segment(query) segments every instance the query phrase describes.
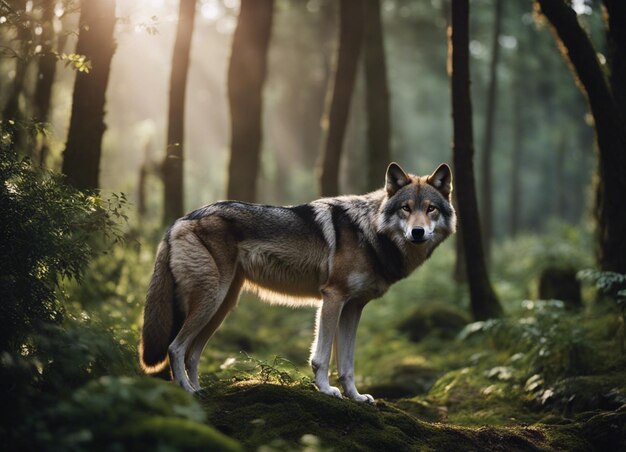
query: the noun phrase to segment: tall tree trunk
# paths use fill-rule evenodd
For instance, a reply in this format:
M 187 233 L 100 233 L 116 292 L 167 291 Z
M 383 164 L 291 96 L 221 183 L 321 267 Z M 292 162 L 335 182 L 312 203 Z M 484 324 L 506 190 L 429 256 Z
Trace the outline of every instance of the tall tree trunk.
M 367 147 L 368 157 L 367 190 L 375 190 L 382 185 L 381 171 L 388 166 L 391 160 L 390 143 L 390 116 L 389 95 L 383 34 L 380 0 L 367 0 L 365 6 L 364 60 L 367 112 Z
M 52 92 L 52 88 L 56 72 L 56 68 L 57 58 L 53 52 L 54 36 L 53 23 L 55 2 L 48 0 L 42 1 L 42 49 L 38 64 L 38 72 L 33 102 L 34 106 L 34 118 L 37 122 L 44 123 L 48 122 Z M 42 136 L 37 144 L 35 157 L 42 166 L 44 164 L 48 151 L 48 143 L 46 137 Z
M 622 117 L 622 121 L 626 121 L 626 13 L 626 1 L 622 0 L 603 0 L 607 15 L 606 22 L 607 55 L 610 68 L 610 84 L 617 106 L 621 112 Z
M 625 106 L 621 105 L 625 80 L 612 80 L 615 85 L 610 87 L 599 62 L 596 51 L 588 36 L 578 22 L 576 14 L 564 0 L 537 0 L 542 12 L 549 21 L 564 51 L 564 55 L 573 70 L 580 88 L 586 95 L 594 121 L 599 159 L 595 211 L 598 239 L 597 256 L 600 267 L 605 270 L 626 274 L 626 241 L 623 237 L 626 226 L 626 210 L 624 206 L 623 197 L 626 192 L 626 136 L 623 113 Z M 617 37 L 623 30 L 617 31 L 623 24 L 625 8 L 621 2 L 605 0 L 609 16 L 608 23 L 608 35 Z M 609 43 L 613 49 L 609 56 L 615 60 L 609 60 L 610 67 L 618 71 L 623 70 L 626 56 L 621 50 L 626 44 Z M 611 11 L 618 16 L 611 18 Z
M 19 54 L 15 56 L 15 75 L 1 116 L 5 120 L 13 119 L 12 120 L 21 119 L 21 115 L 19 105 L 19 100 L 22 92 L 29 61 L 28 55 L 30 45 L 31 33 L 26 23 L 23 21 L 17 25 L 17 37 L 20 47 Z M 15 6 L 15 10 L 24 13 L 25 9 L 25 0 L 19 0 Z
M 491 254 L 491 244 L 493 237 L 493 196 L 492 173 L 492 162 L 495 114 L 496 109 L 497 89 L 498 78 L 497 73 L 500 51 L 499 38 L 501 31 L 503 0 L 495 0 L 494 7 L 493 37 L 491 53 L 491 59 L 489 71 L 489 82 L 486 103 L 485 122 L 483 138 L 483 149 L 481 161 L 481 176 L 482 180 L 481 191 L 481 201 L 483 225 L 483 234 L 486 258 L 489 262 Z
M 470 291 L 471 310 L 475 319 L 480 320 L 502 315 L 502 309 L 490 283 L 485 262 L 477 203 L 473 164 L 473 156 L 474 152 L 473 141 L 469 67 L 469 0 L 453 0 L 452 5 L 452 25 L 449 32 L 449 57 L 451 76 L 453 127 L 453 147 L 457 198 L 463 244 L 465 248 L 466 267 Z
M 519 231 L 520 227 L 522 203 L 521 195 L 522 191 L 521 186 L 521 168 L 523 148 L 523 139 L 524 133 L 523 129 L 522 102 L 522 94 L 521 77 L 518 72 L 520 64 L 517 64 L 517 71 L 514 79 L 512 105 L 513 113 L 512 111 L 513 125 L 511 151 L 512 151 L 511 164 L 509 214 L 509 234 L 514 237 Z
M 339 47 L 337 63 L 332 91 L 332 98 L 327 116 L 322 122 L 323 128 L 327 127 L 327 135 L 318 165 L 318 174 L 321 196 L 336 196 L 339 192 L 339 170 L 342 148 L 347 125 L 351 99 L 354 88 L 359 56 L 362 45 L 364 24 L 364 2 L 360 0 L 340 0 L 340 14 Z
M 196 0 L 180 0 L 179 7 L 179 17 L 175 42 L 173 50 L 172 64 L 170 82 L 168 121 L 168 129 L 166 153 L 162 168 L 164 188 L 164 201 L 163 224 L 167 225 L 183 215 L 184 209 L 184 135 L 185 113 L 185 98 L 191 46 L 196 10 Z
M 455 238 L 455 263 L 453 271 L 453 279 L 458 283 L 467 283 L 467 275 L 465 251 L 463 240 L 462 226 L 460 222 L 457 222 L 457 232 Z M 453 205 L 458 213 L 458 202 L 455 189 L 453 193 Z
M 227 198 L 253 202 L 256 198 L 256 184 L 259 170 L 262 127 L 262 91 L 266 74 L 268 46 L 271 33 L 274 0 L 242 0 L 237 26 L 234 35 L 228 74 L 228 94 L 231 118 L 231 152 L 228 177 Z
M 115 0 L 82 0 L 79 25 L 80 29 L 76 50 L 77 54 L 86 55 L 91 63 L 90 73 L 77 72 L 73 95 L 71 117 L 62 168 L 70 183 L 80 189 L 97 189 L 99 185 L 99 174 L 102 138 L 106 127 L 104 121 L 105 110 L 104 109 L 111 62 L 115 48 L 113 34 L 116 20 L 115 13 Z

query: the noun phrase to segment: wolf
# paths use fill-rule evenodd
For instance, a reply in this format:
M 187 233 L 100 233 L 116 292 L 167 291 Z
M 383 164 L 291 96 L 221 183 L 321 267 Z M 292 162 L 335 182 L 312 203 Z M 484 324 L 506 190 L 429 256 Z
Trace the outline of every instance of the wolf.
M 169 229 L 159 246 L 153 273 L 147 292 L 140 349 L 141 366 L 148 373 L 161 372 L 169 364 L 172 378 L 185 390 L 192 392 L 199 390 L 198 365 L 201 354 L 207 342 L 237 303 L 241 290 L 250 290 L 271 303 L 317 306 L 315 334 L 310 360 L 316 386 L 321 393 L 341 398 L 341 391 L 329 383 L 329 363 L 334 341 L 339 379 L 345 396 L 360 402 L 374 402 L 372 395 L 359 393 L 355 385 L 354 370 L 355 337 L 362 310 L 369 301 L 383 295 L 392 284 L 406 277 L 428 259 L 437 246 L 456 230 L 456 214 L 451 202 L 452 176 L 450 168 L 444 162 L 431 175 L 417 176 L 406 173 L 396 162 L 387 167 L 384 187 L 368 194 L 322 198 L 303 205 L 280 207 L 233 201 L 221 201 L 198 209 L 177 220 Z

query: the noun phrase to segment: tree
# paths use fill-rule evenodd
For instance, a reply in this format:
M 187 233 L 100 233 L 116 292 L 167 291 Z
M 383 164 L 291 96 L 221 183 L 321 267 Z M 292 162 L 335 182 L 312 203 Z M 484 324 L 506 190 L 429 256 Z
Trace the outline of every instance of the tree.
M 489 82 L 486 103 L 485 122 L 483 138 L 483 149 L 481 163 L 482 174 L 481 197 L 481 201 L 483 225 L 483 237 L 484 241 L 486 258 L 490 261 L 491 249 L 491 244 L 493 236 L 493 197 L 492 174 L 492 161 L 493 147 L 494 125 L 496 106 L 498 77 L 497 73 L 500 51 L 499 37 L 501 33 L 502 13 L 503 0 L 494 0 L 493 38 L 491 52 L 491 58 L 489 70 Z
M 334 81 L 328 92 L 332 94 L 328 111 L 322 120 L 322 128 L 327 130 L 325 141 L 318 164 L 318 174 L 321 196 L 336 196 L 339 192 L 339 168 L 343 144 L 348 118 L 352 93 L 354 89 L 358 62 L 363 39 L 364 19 L 364 2 L 360 0 L 340 0 L 339 48 Z
M 485 262 L 477 203 L 473 164 L 474 149 L 473 144 L 472 118 L 469 69 L 469 0 L 453 0 L 451 9 L 452 25 L 449 30 L 449 55 L 452 98 L 453 132 L 453 150 L 458 207 L 462 238 L 465 250 L 466 267 L 470 292 L 471 309 L 475 319 L 480 320 L 502 315 L 502 309 L 490 283 Z
M 25 0 L 19 0 L 16 4 L 15 8 L 11 11 L 17 19 L 16 21 L 17 39 L 19 43 L 19 52 L 13 52 L 16 61 L 15 66 L 15 73 L 5 106 L 2 112 L 2 116 L 5 120 L 14 119 L 21 119 L 19 100 L 22 93 L 29 61 L 28 54 L 30 52 L 31 32 L 29 26 L 29 22 L 21 16 L 25 9 Z
M 390 115 L 389 96 L 381 15 L 380 0 L 365 1 L 364 61 L 366 92 L 367 116 L 367 160 L 368 164 L 367 183 L 368 190 L 374 190 L 380 187 L 380 170 L 388 165 L 391 160 L 390 145 Z
M 626 210 L 624 206 L 623 197 L 626 192 L 626 134 L 624 126 L 626 115 L 626 40 L 623 22 L 626 18 L 626 2 L 618 0 L 603 0 L 606 12 L 607 61 L 610 75 L 607 79 L 598 58 L 598 54 L 589 37 L 578 22 L 576 12 L 563 0 L 536 0 L 543 14 L 549 21 L 566 59 L 569 63 L 580 89 L 586 96 L 594 122 L 599 162 L 594 211 L 597 225 L 597 258 L 600 266 L 603 270 L 626 273 L 626 241 L 622 238 L 626 227 Z
M 34 118 L 37 122 L 44 123 L 48 122 L 52 92 L 52 88 L 56 72 L 56 66 L 57 58 L 53 51 L 54 31 L 52 22 L 54 13 L 54 2 L 50 0 L 46 0 L 42 2 L 42 49 L 38 64 L 38 71 L 33 102 L 34 106 Z M 45 137 L 44 137 L 38 147 L 36 156 L 40 164 L 44 163 L 48 147 Z
M 104 121 L 105 96 L 108 83 L 111 62 L 115 48 L 113 33 L 116 20 L 115 15 L 115 0 L 82 0 L 79 24 L 80 29 L 76 49 L 77 54 L 86 56 L 90 61 L 91 70 L 77 72 L 73 95 L 71 116 L 66 147 L 64 152 L 62 170 L 71 184 L 80 189 L 97 189 L 99 185 L 99 172 L 102 138 L 106 127 Z
M 189 64 L 191 43 L 193 32 L 196 9 L 196 0 L 180 0 L 179 7 L 179 17 L 175 42 L 173 52 L 170 85 L 166 154 L 162 168 L 164 187 L 164 204 L 163 223 L 167 225 L 184 214 L 184 179 L 183 175 L 184 163 L 184 137 L 185 97 Z
M 521 77 L 519 73 L 520 65 L 517 64 L 513 82 L 512 105 L 512 125 L 513 129 L 512 133 L 511 150 L 512 154 L 511 159 L 510 193 L 509 206 L 509 232 L 511 236 L 517 235 L 520 227 L 520 221 L 522 205 L 521 191 L 521 165 L 523 158 L 523 151 L 524 119 L 522 113 L 522 89 Z
M 227 198 L 245 201 L 256 201 L 256 185 L 259 169 L 262 133 L 262 91 L 266 74 L 267 54 L 271 32 L 273 13 L 273 0 L 242 0 L 237 26 L 234 35 L 228 74 L 228 93 L 231 121 L 231 152 L 228 173 Z

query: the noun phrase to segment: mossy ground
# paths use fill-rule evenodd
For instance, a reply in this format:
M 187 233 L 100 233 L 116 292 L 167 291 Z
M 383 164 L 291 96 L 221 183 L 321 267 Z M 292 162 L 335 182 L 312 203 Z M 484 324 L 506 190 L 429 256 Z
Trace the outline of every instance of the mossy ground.
M 200 392 L 197 396 L 207 411 L 209 423 L 222 432 L 236 439 L 248 450 L 254 450 L 262 446 L 280 450 L 297 450 L 306 448 L 311 437 L 316 438 L 317 449 L 350 450 L 507 450 L 591 450 L 592 445 L 586 437 L 583 429 L 577 424 L 563 426 L 538 424 L 509 427 L 497 426 L 478 426 L 470 427 L 423 420 L 398 407 L 402 405 L 379 400 L 375 405 L 360 404 L 349 400 L 342 400 L 321 394 L 312 389 L 247 381 L 230 384 L 216 383 Z

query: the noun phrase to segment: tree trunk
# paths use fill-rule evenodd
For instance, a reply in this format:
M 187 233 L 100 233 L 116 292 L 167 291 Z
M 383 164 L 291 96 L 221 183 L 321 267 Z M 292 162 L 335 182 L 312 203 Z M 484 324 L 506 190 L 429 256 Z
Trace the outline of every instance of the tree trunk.
M 115 13 L 115 0 L 82 0 L 79 25 L 80 29 L 76 50 L 77 54 L 86 55 L 91 63 L 90 73 L 77 72 L 74 87 L 71 116 L 66 146 L 63 161 L 62 170 L 71 184 L 80 189 L 97 189 L 99 185 L 99 173 L 102 138 L 106 127 L 104 121 L 105 110 L 104 109 L 111 62 L 115 48 L 113 34 L 116 20 Z
M 621 80 L 615 80 L 616 86 L 610 86 L 599 63 L 596 51 L 588 36 L 578 23 L 576 13 L 562 0 L 537 0 L 542 12 L 552 25 L 554 31 L 564 50 L 564 55 L 576 76 L 579 87 L 586 95 L 594 121 L 599 159 L 595 211 L 598 239 L 597 254 L 598 262 L 603 270 L 626 273 L 626 240 L 622 239 L 626 229 L 626 209 L 624 209 L 623 196 L 626 191 L 626 137 L 622 112 L 625 107 L 619 103 L 620 90 L 625 82 Z M 618 36 L 618 30 L 623 24 L 624 16 L 618 14 L 624 12 L 624 4 L 606 0 L 607 12 L 619 15 L 608 20 L 609 28 L 608 36 Z M 624 67 L 624 54 L 619 50 L 624 44 L 614 45 L 610 56 L 618 61 L 609 61 L 610 66 L 618 71 Z
M 474 147 L 473 140 L 469 68 L 469 0 L 453 0 L 452 5 L 452 25 L 450 29 L 449 56 L 451 75 L 453 128 L 453 148 L 457 196 L 462 238 L 465 249 L 466 266 L 470 292 L 471 310 L 476 321 L 502 315 L 502 309 L 490 283 L 485 263 L 476 195 L 473 162 Z
M 238 22 L 234 35 L 228 74 L 228 94 L 231 118 L 231 152 L 228 177 L 227 198 L 253 202 L 256 198 L 256 184 L 259 170 L 262 127 L 262 90 L 266 74 L 268 45 L 271 33 L 274 0 L 242 0 Z
M 15 75 L 2 114 L 3 120 L 17 120 L 21 119 L 21 115 L 19 107 L 19 100 L 22 92 L 29 61 L 28 57 L 31 35 L 29 28 L 24 21 L 17 25 L 17 40 L 20 46 L 19 54 L 15 58 Z M 15 6 L 15 10 L 24 13 L 26 1 L 20 0 Z
M 372 190 L 379 188 L 383 184 L 381 174 L 391 161 L 390 144 L 390 115 L 389 96 L 380 4 L 380 0 L 370 0 L 365 2 L 364 60 L 367 112 L 367 153 L 368 158 L 367 189 Z
M 521 77 L 519 74 L 519 64 L 517 64 L 516 73 L 514 80 L 512 106 L 513 110 L 512 115 L 513 119 L 511 169 L 510 183 L 509 220 L 509 232 L 512 237 L 515 237 L 519 231 L 522 205 L 521 195 L 522 191 L 521 186 L 521 170 L 523 147 L 523 139 L 524 133 L 523 129 L 522 102 L 522 94 Z
M 494 7 L 493 37 L 492 46 L 491 59 L 489 71 L 489 82 L 486 101 L 485 124 L 483 138 L 483 149 L 481 161 L 482 179 L 481 192 L 481 196 L 483 227 L 483 234 L 486 258 L 489 262 L 491 254 L 491 244 L 493 237 L 493 201 L 492 168 L 493 140 L 497 93 L 497 84 L 498 80 L 497 73 L 500 52 L 499 37 L 501 32 L 502 14 L 502 0 L 495 0 Z
M 180 0 L 179 7 L 179 17 L 175 42 L 173 50 L 172 64 L 170 82 L 168 121 L 168 131 L 165 157 L 162 168 L 164 188 L 164 201 L 163 224 L 168 225 L 184 214 L 184 143 L 185 97 L 190 56 L 191 42 L 193 33 L 196 9 L 196 0 Z
M 44 123 L 48 122 L 52 92 L 52 88 L 56 72 L 56 68 L 57 58 L 53 52 L 54 34 L 53 26 L 54 10 L 54 2 L 47 0 L 42 3 L 42 24 L 43 28 L 42 37 L 42 49 L 38 64 L 38 72 L 33 102 L 34 106 L 34 118 L 37 122 Z M 37 144 L 35 156 L 41 166 L 44 164 L 48 151 L 48 142 L 44 135 Z
M 462 226 L 459 220 L 457 223 L 457 228 L 455 248 L 455 264 L 453 272 L 453 279 L 458 283 L 462 284 L 467 282 L 467 275 L 465 251 L 463 240 L 463 234 L 461 231 Z M 456 211 L 458 212 L 458 202 L 455 189 L 453 193 L 453 203 Z
M 351 99 L 356 77 L 359 55 L 363 40 L 364 18 L 364 2 L 360 0 L 340 0 L 340 14 L 339 47 L 337 63 L 332 91 L 332 98 L 327 116 L 322 122 L 323 128 L 327 127 L 327 136 L 318 165 L 318 174 L 321 196 L 336 196 L 339 192 L 339 170 L 342 148 L 347 125 Z

